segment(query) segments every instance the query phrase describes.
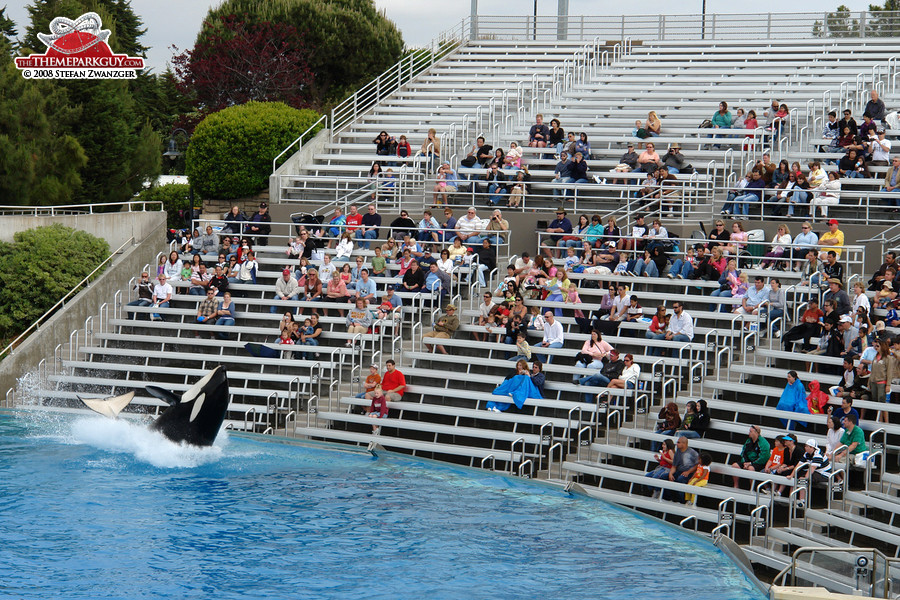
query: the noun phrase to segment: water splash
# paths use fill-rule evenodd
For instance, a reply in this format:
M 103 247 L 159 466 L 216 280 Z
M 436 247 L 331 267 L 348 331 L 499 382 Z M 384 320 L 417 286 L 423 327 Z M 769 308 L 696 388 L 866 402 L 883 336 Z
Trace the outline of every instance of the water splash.
M 142 425 L 123 420 L 114 420 L 102 418 L 84 417 L 72 421 L 68 443 L 84 444 L 104 451 L 130 455 L 137 460 L 159 468 L 193 468 L 212 463 L 222 459 L 223 449 L 227 442 L 227 436 L 223 431 L 218 437 L 215 445 L 207 448 L 172 442 L 156 431 L 151 430 Z

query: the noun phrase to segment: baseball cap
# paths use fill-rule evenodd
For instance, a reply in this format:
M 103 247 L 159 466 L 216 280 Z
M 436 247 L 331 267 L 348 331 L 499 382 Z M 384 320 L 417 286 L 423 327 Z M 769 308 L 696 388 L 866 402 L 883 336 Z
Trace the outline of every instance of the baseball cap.
M 840 317 L 839 322 L 842 323 L 851 323 L 852 321 L 851 317 L 850 316 L 845 314 Z
M 838 225 L 839 223 L 840 222 L 836 219 L 832 219 L 834 218 L 830 219 L 827 222 L 828 225 Z
M 818 446 L 817 441 L 811 438 L 806 441 L 805 445 L 808 446 L 812 447 L 817 450 Z
M 282 273 L 284 275 L 289 275 L 291 274 L 291 270 L 289 268 L 285 268 Z

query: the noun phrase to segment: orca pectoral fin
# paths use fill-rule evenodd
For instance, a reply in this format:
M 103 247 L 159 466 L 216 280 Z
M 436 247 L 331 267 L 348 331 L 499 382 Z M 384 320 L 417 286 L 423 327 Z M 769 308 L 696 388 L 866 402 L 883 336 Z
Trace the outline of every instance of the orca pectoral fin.
M 179 403 L 182 397 L 160 387 L 151 385 L 146 385 L 145 389 L 149 394 L 171 406 Z
M 122 395 L 103 399 L 78 397 L 87 407 L 102 415 L 113 419 L 117 418 L 118 415 L 133 399 L 135 395 L 133 391 Z

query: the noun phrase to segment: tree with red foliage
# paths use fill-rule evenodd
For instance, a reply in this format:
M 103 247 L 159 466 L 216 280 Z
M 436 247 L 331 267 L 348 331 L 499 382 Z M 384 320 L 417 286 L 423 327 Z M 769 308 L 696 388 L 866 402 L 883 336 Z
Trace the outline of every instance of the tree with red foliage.
M 183 90 L 194 97 L 201 112 L 210 113 L 226 107 L 253 101 L 280 101 L 298 108 L 309 105 L 312 74 L 307 63 L 307 54 L 302 41 L 303 37 L 294 26 L 269 22 L 252 23 L 231 14 L 213 26 L 207 22 L 204 26 L 208 34 L 198 41 L 193 50 L 187 50 L 173 57 L 175 72 Z

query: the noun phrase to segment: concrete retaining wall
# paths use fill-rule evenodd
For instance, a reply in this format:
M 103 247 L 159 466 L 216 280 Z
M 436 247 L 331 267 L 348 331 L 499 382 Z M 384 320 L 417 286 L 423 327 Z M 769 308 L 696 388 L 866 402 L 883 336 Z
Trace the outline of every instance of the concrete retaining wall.
M 302 149 L 292 155 L 270 176 L 269 185 L 269 196 L 272 203 L 280 202 L 279 175 L 293 175 L 299 173 L 304 164 L 312 164 L 314 155 L 324 153 L 325 144 L 331 139 L 330 129 L 323 128 L 310 140 L 303 144 Z
M 112 249 L 117 248 L 132 236 L 139 243 L 149 236 L 165 228 L 165 213 L 159 211 L 151 212 L 132 212 L 47 216 L 13 215 L 0 217 L 0 241 L 12 242 L 16 232 L 57 223 L 86 232 L 106 240 Z
M 52 360 L 53 352 L 57 345 L 66 343 L 72 331 L 83 327 L 86 317 L 96 315 L 103 302 L 111 302 L 116 291 L 125 288 L 131 278 L 139 274 L 145 264 L 155 264 L 155 257 L 158 251 L 165 246 L 165 213 L 132 213 L 144 217 L 133 221 L 134 226 L 141 225 L 142 242 L 126 248 L 98 278 L 69 301 L 65 307 L 53 316 L 8 356 L 0 362 L 0 404 L 4 401 L 7 390 L 16 386 L 19 378 L 36 369 L 41 359 Z M 114 249 L 132 235 L 130 229 L 123 239 L 115 244 Z M 98 222 L 110 222 L 102 215 Z

